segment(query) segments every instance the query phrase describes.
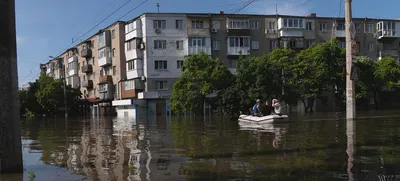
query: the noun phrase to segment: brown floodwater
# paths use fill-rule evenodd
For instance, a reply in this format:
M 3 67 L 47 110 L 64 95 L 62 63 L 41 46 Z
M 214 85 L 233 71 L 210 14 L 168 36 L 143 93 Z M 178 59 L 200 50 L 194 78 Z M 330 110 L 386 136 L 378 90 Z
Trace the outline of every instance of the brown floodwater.
M 36 181 L 107 180 L 150 181 L 163 180 L 177 181 L 184 180 L 286 180 L 306 180 L 395 180 L 400 178 L 400 116 L 400 112 L 379 112 L 360 113 L 361 120 L 349 121 L 342 119 L 344 113 L 323 113 L 304 116 L 291 114 L 291 122 L 284 124 L 273 124 L 260 127 L 252 125 L 239 125 L 237 121 L 216 117 L 149 117 L 136 120 L 111 118 L 101 118 L 93 119 L 77 118 L 66 120 L 62 118 L 52 118 L 22 121 L 22 133 L 24 168 L 24 174 L 16 175 L 0 175 L 0 181 L 28 180 L 34 175 Z

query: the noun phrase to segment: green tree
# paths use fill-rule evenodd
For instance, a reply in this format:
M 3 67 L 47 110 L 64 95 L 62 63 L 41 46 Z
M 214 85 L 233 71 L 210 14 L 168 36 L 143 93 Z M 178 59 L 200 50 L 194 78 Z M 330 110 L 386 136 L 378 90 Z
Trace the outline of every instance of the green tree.
M 337 45 L 337 43 L 325 42 L 325 43 L 313 45 L 313 46 L 307 49 L 303 50 L 298 54 L 297 53 L 295 61 L 290 65 L 291 69 L 291 72 L 293 76 L 289 78 L 288 82 L 293 86 L 300 96 L 304 107 L 305 107 L 305 112 L 313 112 L 313 108 L 315 99 L 319 97 L 324 91 L 332 91 L 334 85 L 338 84 L 341 70 L 343 68 L 344 56 L 344 52 Z
M 173 112 L 179 113 L 189 111 L 193 111 L 201 115 L 202 109 L 206 100 L 207 102 L 207 97 L 212 94 L 217 94 L 217 98 L 219 96 L 218 93 L 232 85 L 234 81 L 234 77 L 231 73 L 222 62 L 218 59 L 212 60 L 208 55 L 203 52 L 199 53 L 201 54 L 190 56 L 185 59 L 182 69 L 183 73 L 173 86 L 173 90 L 171 98 L 171 104 Z

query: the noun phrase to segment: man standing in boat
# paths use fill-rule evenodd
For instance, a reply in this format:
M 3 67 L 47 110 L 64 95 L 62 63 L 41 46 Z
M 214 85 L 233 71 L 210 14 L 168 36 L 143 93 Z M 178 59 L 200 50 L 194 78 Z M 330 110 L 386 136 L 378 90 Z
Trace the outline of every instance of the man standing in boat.
M 260 111 L 261 103 L 260 99 L 257 99 L 256 103 L 253 107 L 253 116 L 262 117 L 263 115 Z

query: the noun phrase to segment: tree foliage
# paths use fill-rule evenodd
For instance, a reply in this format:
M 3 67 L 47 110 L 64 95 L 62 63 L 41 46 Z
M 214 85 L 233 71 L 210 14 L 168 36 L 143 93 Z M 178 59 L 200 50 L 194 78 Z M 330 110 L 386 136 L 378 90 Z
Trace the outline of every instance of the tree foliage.
M 51 115 L 55 115 L 59 112 L 64 108 L 64 84 L 62 80 L 56 80 L 50 77 L 45 74 L 41 74 L 39 78 L 36 82 L 30 83 L 30 88 L 27 90 L 22 90 L 19 92 L 20 96 L 21 108 L 22 113 L 32 113 L 36 115 L 42 114 Z M 81 93 L 79 89 L 74 89 L 70 86 L 66 86 L 67 104 L 70 110 L 76 110 L 81 97 Z

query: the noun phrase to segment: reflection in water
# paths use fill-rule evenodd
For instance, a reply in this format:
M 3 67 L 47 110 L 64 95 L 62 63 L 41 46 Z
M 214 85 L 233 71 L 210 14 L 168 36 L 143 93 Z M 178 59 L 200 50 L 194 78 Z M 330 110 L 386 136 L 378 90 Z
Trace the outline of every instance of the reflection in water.
M 271 124 L 256 127 L 218 118 L 198 119 L 162 118 L 132 120 L 122 119 L 64 120 L 27 121 L 23 123 L 24 160 L 27 171 L 34 171 L 38 180 L 127 180 L 131 181 L 182 180 L 329 180 L 394 180 L 399 169 L 400 151 L 400 123 L 397 119 L 361 120 L 348 122 L 344 120 L 322 121 L 296 121 L 286 124 Z

